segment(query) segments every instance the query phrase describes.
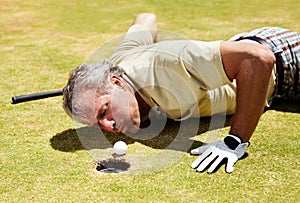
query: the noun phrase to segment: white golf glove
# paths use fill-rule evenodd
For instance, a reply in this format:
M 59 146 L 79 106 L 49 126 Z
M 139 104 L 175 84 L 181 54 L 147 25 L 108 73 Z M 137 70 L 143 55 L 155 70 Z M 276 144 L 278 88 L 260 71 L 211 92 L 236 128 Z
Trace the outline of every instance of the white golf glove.
M 241 139 L 238 137 L 233 135 L 229 135 L 223 140 L 225 141 L 220 141 L 205 145 L 192 150 L 191 149 L 191 154 L 197 155 L 201 154 L 191 165 L 192 168 L 197 170 L 197 172 L 202 172 L 208 168 L 208 173 L 212 173 L 216 171 L 223 160 L 223 159 L 227 159 L 225 170 L 227 173 L 231 173 L 234 169 L 233 167 L 237 160 L 241 158 L 245 153 L 246 148 L 251 144 L 248 142 L 241 143 Z

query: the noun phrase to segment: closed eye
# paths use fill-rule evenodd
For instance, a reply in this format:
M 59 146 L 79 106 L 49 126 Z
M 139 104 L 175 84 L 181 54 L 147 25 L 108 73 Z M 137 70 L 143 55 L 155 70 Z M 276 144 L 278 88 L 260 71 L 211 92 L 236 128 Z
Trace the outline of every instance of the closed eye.
M 106 115 L 108 111 L 108 104 L 107 102 L 101 110 L 101 113 L 98 114 L 97 118 L 100 119 L 104 118 Z
M 98 115 L 99 120 L 100 119 L 104 118 L 107 112 L 107 110 L 103 110 L 105 111 L 101 113 Z

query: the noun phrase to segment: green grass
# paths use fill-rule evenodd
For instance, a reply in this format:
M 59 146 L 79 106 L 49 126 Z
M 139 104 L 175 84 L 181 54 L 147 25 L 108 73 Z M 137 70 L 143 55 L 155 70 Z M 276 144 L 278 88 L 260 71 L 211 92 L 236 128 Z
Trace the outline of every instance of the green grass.
M 87 59 L 102 44 L 124 33 L 132 21 L 135 15 L 141 12 L 153 12 L 157 14 L 159 28 L 186 36 L 193 39 L 210 40 L 226 39 L 236 33 L 263 26 L 280 26 L 300 32 L 300 0 L 275 1 L 271 0 L 235 0 L 231 1 L 219 0 L 206 1 L 202 0 L 181 1 L 177 0 L 111 1 L 90 0 L 84 1 L 33 0 L 11 1 L 0 0 L 0 69 L 2 76 L 0 84 L 1 106 L 0 127 L 0 202 L 299 202 L 300 198 L 299 143 L 300 125 L 299 103 L 293 104 L 291 112 L 289 104 L 279 103 L 276 108 L 266 111 L 263 115 L 251 141 L 248 158 L 238 162 L 233 173 L 228 176 L 223 169 L 212 175 L 197 173 L 189 167 L 195 158 L 187 153 L 181 153 L 182 157 L 169 167 L 147 174 L 101 174 L 96 171 L 95 159 L 92 155 L 92 149 L 85 150 L 76 133 L 74 124 L 65 114 L 62 108 L 60 97 L 14 105 L 10 104 L 12 95 L 23 94 L 62 88 L 65 84 L 70 70 Z M 178 128 L 172 121 L 159 137 L 144 142 L 122 136 L 114 137 L 108 134 L 106 138 L 112 143 L 119 138 L 128 139 L 130 153 L 161 153 Z M 201 122 L 198 138 L 203 139 L 207 134 L 209 119 Z M 213 130 L 223 136 L 228 132 L 228 127 Z M 97 148 L 96 144 L 90 148 Z

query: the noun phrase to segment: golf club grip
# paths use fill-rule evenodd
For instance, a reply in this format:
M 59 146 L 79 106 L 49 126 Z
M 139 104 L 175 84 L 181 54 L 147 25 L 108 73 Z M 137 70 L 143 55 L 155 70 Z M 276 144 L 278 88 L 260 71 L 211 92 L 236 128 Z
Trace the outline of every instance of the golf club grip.
M 55 91 L 51 91 L 36 93 L 23 95 L 17 96 L 12 97 L 12 104 L 16 104 L 29 101 L 43 99 L 45 98 L 58 96 L 63 95 L 63 91 L 61 90 L 53 90 Z

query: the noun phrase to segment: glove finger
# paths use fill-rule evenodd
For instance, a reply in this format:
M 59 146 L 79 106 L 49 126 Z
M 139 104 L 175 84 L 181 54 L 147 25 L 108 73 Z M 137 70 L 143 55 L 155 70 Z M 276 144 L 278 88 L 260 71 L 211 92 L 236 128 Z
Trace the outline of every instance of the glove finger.
M 219 167 L 220 163 L 223 161 L 224 157 L 223 156 L 219 156 L 213 163 L 209 168 L 208 171 L 208 173 L 212 173 L 216 171 Z M 222 164 L 223 166 L 223 163 Z
M 213 152 L 212 152 L 209 150 L 210 153 L 207 155 L 199 165 L 197 169 L 198 172 L 202 172 L 207 169 L 210 165 L 215 160 L 217 155 Z
M 211 151 L 209 150 L 207 150 L 199 156 L 192 164 L 191 166 L 193 169 L 197 168 L 202 161 L 208 156 L 210 155 Z
M 197 169 L 197 172 L 202 172 L 209 167 L 210 164 L 215 160 L 216 156 L 212 154 L 208 156 L 200 163 L 200 164 Z
M 228 157 L 228 160 L 226 165 L 225 170 L 227 173 L 231 173 L 234 169 L 234 165 L 238 159 L 236 158 L 238 157 Z
M 211 146 L 209 145 L 203 145 L 205 146 L 201 146 L 192 150 L 191 151 L 190 153 L 194 155 L 204 154 L 203 153 Z

